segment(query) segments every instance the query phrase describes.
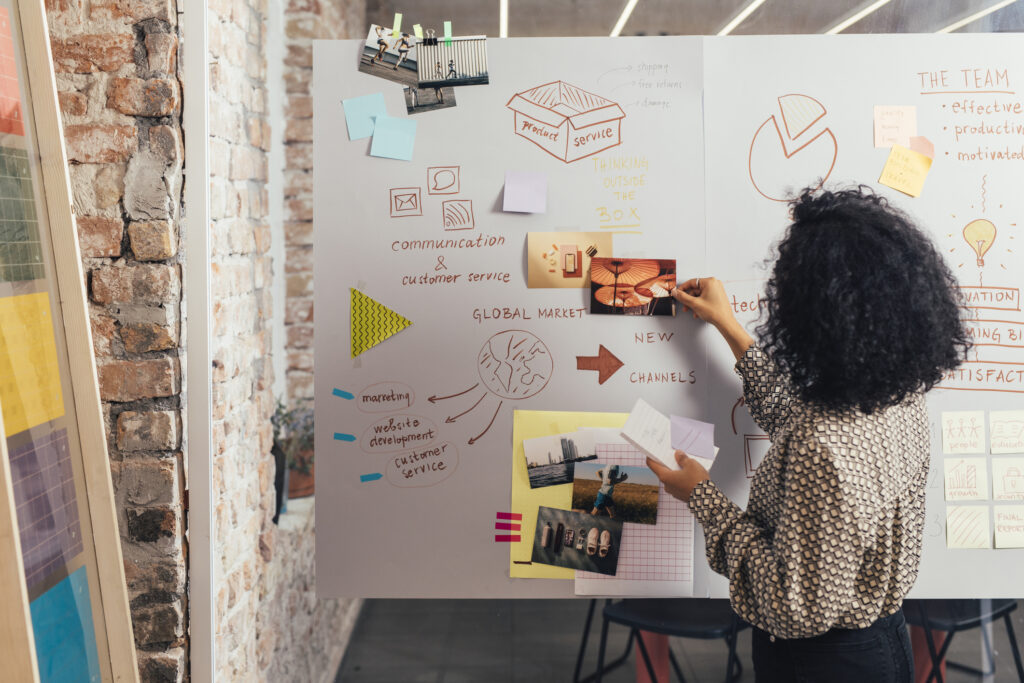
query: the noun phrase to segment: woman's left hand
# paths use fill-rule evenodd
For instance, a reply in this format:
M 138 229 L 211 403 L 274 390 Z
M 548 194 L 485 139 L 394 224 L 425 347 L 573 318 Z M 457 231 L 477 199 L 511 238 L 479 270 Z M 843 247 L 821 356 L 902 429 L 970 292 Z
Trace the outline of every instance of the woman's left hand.
M 666 491 L 674 497 L 684 502 L 688 502 L 694 488 L 701 482 L 710 479 L 707 470 L 699 463 L 678 449 L 675 453 L 677 462 L 680 466 L 680 470 L 673 470 L 658 461 L 648 457 L 647 464 L 665 486 Z

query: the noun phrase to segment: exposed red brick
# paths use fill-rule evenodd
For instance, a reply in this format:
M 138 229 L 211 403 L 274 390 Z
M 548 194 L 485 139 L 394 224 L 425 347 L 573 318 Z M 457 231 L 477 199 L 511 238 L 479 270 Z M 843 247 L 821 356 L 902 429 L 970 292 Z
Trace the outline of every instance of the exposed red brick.
M 113 317 L 97 313 L 93 313 L 90 317 L 91 329 L 93 342 L 94 354 L 100 357 L 108 357 L 112 355 L 113 346 L 118 333 L 116 320 Z
M 134 222 L 129 225 L 128 230 L 132 251 L 136 259 L 142 261 L 150 261 L 163 260 L 173 257 L 177 252 L 177 240 L 173 226 L 170 221 L 155 220 L 157 221 Z
M 173 450 L 178 447 L 180 440 L 180 419 L 175 411 L 124 411 L 117 418 L 117 446 L 120 451 L 165 450 Z M 141 481 L 129 492 L 131 501 L 140 504 L 150 504 L 157 502 L 152 498 L 165 490 L 166 486 L 149 486 L 145 480 L 155 474 L 149 470 L 140 470 L 134 468 L 129 470 L 129 474 L 151 475 L 133 478 Z M 169 475 L 173 477 L 173 462 L 160 465 L 159 473 L 162 479 Z
M 175 266 L 159 264 L 146 264 L 135 266 L 103 266 L 92 270 L 92 297 L 95 302 L 105 304 L 128 303 L 159 304 L 176 302 L 180 291 L 180 281 Z
M 138 148 L 137 133 L 135 126 L 131 125 L 82 124 L 64 126 L 64 132 L 69 160 L 81 163 L 107 163 L 127 161 Z
M 123 221 L 119 218 L 108 218 L 102 217 L 80 216 L 77 220 L 77 224 L 80 248 L 83 256 L 90 257 L 116 257 L 120 255 L 123 232 Z
M 134 35 L 128 34 L 88 34 L 76 35 L 63 39 L 52 39 L 51 44 L 55 71 L 59 73 L 87 73 L 99 71 L 115 71 L 125 64 L 132 62 L 134 43 Z
M 174 395 L 180 391 L 177 360 L 172 358 L 159 358 L 139 361 L 123 360 L 111 360 L 98 364 L 99 387 L 101 398 L 106 401 L 120 402 Z
M 76 92 L 59 92 L 58 97 L 60 107 L 62 114 L 79 116 L 86 114 L 87 110 L 88 102 L 87 98 L 84 94 Z
M 168 115 L 176 111 L 179 105 L 178 85 L 176 80 L 164 78 L 149 79 L 127 78 L 116 78 L 111 81 L 108 91 L 107 107 L 128 115 L 151 117 L 159 117 Z
M 124 324 L 121 329 L 121 334 L 126 350 L 130 353 L 141 353 L 171 349 L 177 347 L 177 335 L 174 327 L 147 322 L 137 322 Z
M 146 36 L 145 41 L 149 70 L 171 74 L 175 72 L 175 66 L 177 47 L 177 37 L 169 33 L 151 33 Z
M 147 19 L 159 19 L 170 23 L 176 21 L 176 12 L 173 0 L 92 0 L 90 18 L 95 19 L 107 18 L 127 21 L 129 23 L 135 23 Z

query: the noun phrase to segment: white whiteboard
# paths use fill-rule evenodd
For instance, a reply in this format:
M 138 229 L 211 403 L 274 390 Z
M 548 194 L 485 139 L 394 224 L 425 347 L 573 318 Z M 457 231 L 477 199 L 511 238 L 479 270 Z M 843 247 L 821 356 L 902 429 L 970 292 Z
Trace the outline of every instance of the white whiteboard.
M 569 597 L 572 581 L 508 579 L 508 546 L 493 542 L 494 513 L 509 510 L 512 409 L 626 412 L 639 396 L 663 411 L 713 420 L 721 453 L 711 475 L 736 502 L 745 503 L 749 470 L 766 445 L 744 408 L 734 406 L 741 393 L 728 351 L 710 330 L 681 314 L 674 318 L 591 316 L 541 318 L 541 310 L 587 308 L 589 289 L 526 289 L 526 233 L 539 231 L 598 231 L 616 220 L 615 256 L 677 259 L 680 277 L 717 274 L 739 301 L 754 300 L 766 272 L 758 268 L 785 224 L 786 206 L 763 197 L 751 182 L 750 147 L 755 133 L 788 92 L 809 95 L 824 105 L 837 148 L 830 181 L 875 183 L 888 150 L 873 149 L 871 117 L 874 104 L 917 104 L 919 133 L 934 140 L 938 157 L 920 200 L 885 191 L 932 230 L 964 283 L 977 283 L 978 269 L 959 268 L 964 218 L 978 209 L 981 177 L 985 175 L 987 212 L 1010 238 L 1023 206 L 1012 188 L 1024 178 L 1023 161 L 965 166 L 947 162 L 941 105 L 953 95 L 919 95 L 917 71 L 1005 68 L 1013 86 L 1024 74 L 1024 40 L 1009 36 L 518 39 L 488 41 L 490 85 L 457 88 L 457 107 L 412 116 L 418 126 L 413 162 L 368 157 L 369 140 L 348 141 L 341 100 L 383 91 L 390 116 L 405 116 L 401 87 L 354 70 L 361 41 L 319 41 L 314 44 L 315 246 L 318 592 L 322 596 L 415 597 Z M 558 79 L 621 105 L 621 145 L 568 164 L 514 134 L 514 114 L 506 105 L 514 95 Z M 916 597 L 1014 596 L 1024 550 L 948 551 L 933 522 L 944 514 L 940 473 L 929 493 L 925 551 Z M 436 428 L 435 444 L 447 443 L 459 458 L 444 480 L 426 488 L 402 488 L 386 478 L 363 482 L 365 473 L 384 473 L 394 453 L 374 452 L 363 435 L 378 420 L 411 415 Z M 490 336 L 517 328 L 544 341 L 554 364 L 544 390 L 521 400 L 487 394 L 473 409 L 477 356 Z M 353 287 L 412 321 L 413 325 L 354 359 L 349 356 L 349 287 Z M 542 215 L 502 213 L 502 186 L 507 169 L 548 173 L 548 212 Z M 930 397 L 937 439 L 939 410 L 988 409 L 1024 408 L 1024 394 L 941 390 Z M 384 381 L 408 387 L 412 405 L 382 413 L 366 412 L 333 390 L 357 395 Z M 599 343 L 611 350 L 625 366 L 600 386 L 595 373 L 576 370 L 575 356 L 596 355 Z M 441 203 L 451 199 L 472 200 L 473 230 L 445 231 Z M 986 284 L 1020 288 L 1022 259 L 1017 251 L 1000 254 L 1007 270 L 985 269 Z M 435 166 L 459 166 L 458 195 L 430 195 L 426 173 Z M 419 188 L 422 216 L 391 217 L 391 188 Z M 707 571 L 699 535 L 694 594 L 726 595 L 725 581 Z M 495 247 L 423 248 L 405 243 L 466 238 Z M 644 174 L 632 200 L 615 196 L 616 178 Z M 403 284 L 403 277 L 461 274 L 454 284 Z M 468 282 L 470 273 L 508 273 L 508 281 Z M 638 383 L 643 373 L 656 373 L 667 382 Z M 938 474 L 942 456 L 936 440 L 933 451 Z M 336 433 L 353 435 L 354 442 L 335 440 Z

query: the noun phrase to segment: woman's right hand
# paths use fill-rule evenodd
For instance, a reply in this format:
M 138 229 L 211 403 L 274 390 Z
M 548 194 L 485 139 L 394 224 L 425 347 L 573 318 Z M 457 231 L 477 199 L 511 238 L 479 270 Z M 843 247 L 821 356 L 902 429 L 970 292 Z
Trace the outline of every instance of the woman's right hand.
M 737 320 L 723 284 L 716 278 L 694 278 L 678 285 L 672 292 L 673 297 L 682 304 L 684 311 L 692 311 L 694 316 L 715 326 L 729 345 L 735 357 L 739 359 L 747 349 L 753 344 L 753 340 Z
M 721 281 L 716 278 L 710 278 L 694 278 L 678 285 L 672 292 L 674 298 L 682 304 L 684 311 L 692 311 L 694 316 L 717 327 L 721 328 L 735 317 L 725 289 Z

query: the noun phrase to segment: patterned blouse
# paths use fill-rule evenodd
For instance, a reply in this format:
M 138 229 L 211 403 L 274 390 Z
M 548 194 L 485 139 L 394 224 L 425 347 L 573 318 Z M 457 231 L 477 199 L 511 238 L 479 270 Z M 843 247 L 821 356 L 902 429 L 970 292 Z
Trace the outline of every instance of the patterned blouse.
M 856 410 L 828 410 L 812 406 L 789 394 L 789 382 L 766 354 L 752 345 L 735 365 L 743 381 L 745 401 L 754 419 L 769 434 L 772 444 L 754 476 L 746 512 L 733 503 L 709 479 L 695 487 L 688 506 L 703 526 L 710 568 L 729 579 L 732 608 L 747 622 L 780 638 L 803 638 L 821 634 L 832 628 L 861 628 L 897 611 L 917 576 L 924 522 L 925 491 L 929 465 L 929 432 L 923 396 L 917 393 L 902 403 L 869 415 Z

